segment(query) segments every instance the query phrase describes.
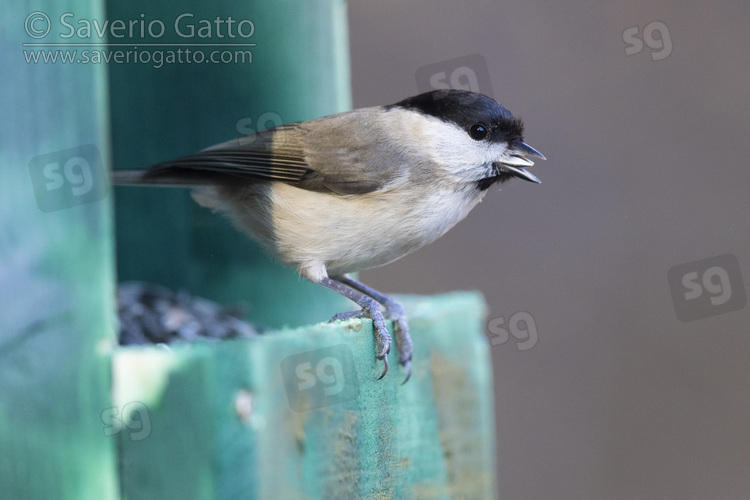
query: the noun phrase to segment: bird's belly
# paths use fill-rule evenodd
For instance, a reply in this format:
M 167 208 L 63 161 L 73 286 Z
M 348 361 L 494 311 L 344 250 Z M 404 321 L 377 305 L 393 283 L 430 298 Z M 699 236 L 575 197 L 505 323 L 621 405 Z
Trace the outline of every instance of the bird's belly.
M 276 254 L 286 263 L 298 266 L 301 270 L 324 267 L 330 276 L 379 266 L 397 259 L 435 240 L 468 214 L 481 198 L 483 193 L 471 190 L 461 191 L 447 189 L 424 192 L 402 188 L 391 191 L 344 196 L 302 190 L 285 184 L 277 183 L 270 192 Z

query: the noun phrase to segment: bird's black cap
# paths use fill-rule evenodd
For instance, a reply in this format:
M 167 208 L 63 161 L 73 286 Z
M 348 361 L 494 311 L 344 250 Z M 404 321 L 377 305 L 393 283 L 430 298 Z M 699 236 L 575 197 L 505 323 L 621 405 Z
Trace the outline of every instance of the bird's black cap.
M 482 94 L 462 90 L 449 89 L 432 91 L 408 98 L 386 108 L 398 107 L 412 110 L 444 120 L 455 124 L 468 132 L 474 124 L 480 123 L 490 128 L 489 140 L 493 142 L 506 142 L 512 147 L 522 142 L 524 127 L 522 121 L 514 116 L 509 110 L 491 98 Z

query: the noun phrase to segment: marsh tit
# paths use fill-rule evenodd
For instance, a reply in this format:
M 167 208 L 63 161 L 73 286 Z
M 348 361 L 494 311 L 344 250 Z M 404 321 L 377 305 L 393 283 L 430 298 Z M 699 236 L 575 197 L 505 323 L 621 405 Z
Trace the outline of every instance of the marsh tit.
M 405 383 L 411 374 L 412 343 L 403 307 L 395 300 L 350 277 L 350 273 L 387 264 L 439 238 L 470 212 L 484 197 L 490 187 L 515 177 L 536 183 L 541 182 L 526 169 L 545 156 L 524 142 L 524 124 L 504 107 L 485 95 L 459 90 L 438 90 L 408 98 L 393 105 L 370 107 L 278 127 L 214 146 L 192 155 L 160 163 L 145 170 L 114 171 L 113 184 L 192 187 L 192 197 L 201 205 L 226 214 L 240 230 L 246 232 L 282 263 L 295 267 L 304 278 L 341 294 L 356 303 L 362 310 L 337 315 L 332 319 L 369 318 L 373 324 L 376 358 L 385 362 L 380 379 L 387 373 L 391 339 L 384 319 L 391 319 L 400 363 L 406 369 Z

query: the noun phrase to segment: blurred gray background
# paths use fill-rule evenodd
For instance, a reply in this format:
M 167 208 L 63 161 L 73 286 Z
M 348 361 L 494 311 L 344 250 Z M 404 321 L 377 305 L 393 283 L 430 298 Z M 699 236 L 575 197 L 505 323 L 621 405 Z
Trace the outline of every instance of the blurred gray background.
M 469 217 L 436 243 L 382 269 L 361 273 L 364 281 L 385 291 L 426 294 L 457 289 L 480 289 L 489 304 L 488 336 L 493 340 L 500 499 L 736 499 L 750 496 L 750 312 L 744 295 L 750 276 L 750 172 L 746 155 L 750 126 L 750 17 L 747 4 L 682 2 L 535 2 L 369 1 L 353 0 L 349 7 L 354 107 L 391 103 L 423 90 L 424 79 L 490 88 L 495 98 L 526 121 L 526 141 L 549 157 L 531 170 L 544 183 L 537 185 L 516 180 L 490 192 Z

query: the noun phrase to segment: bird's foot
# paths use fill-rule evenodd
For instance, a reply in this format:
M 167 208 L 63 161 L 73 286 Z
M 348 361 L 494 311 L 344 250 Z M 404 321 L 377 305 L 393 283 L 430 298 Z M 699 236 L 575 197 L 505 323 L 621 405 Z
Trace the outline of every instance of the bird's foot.
M 359 318 L 367 318 L 372 320 L 373 324 L 373 332 L 375 347 L 375 358 L 384 362 L 384 368 L 378 380 L 382 379 L 386 374 L 388 370 L 388 354 L 391 348 L 392 340 L 387 328 L 384 317 L 377 304 L 373 300 L 373 303 L 366 303 L 361 310 L 341 313 L 335 315 L 329 322 Z
M 399 352 L 399 363 L 406 369 L 406 376 L 402 384 L 405 384 L 409 379 L 411 375 L 412 345 L 412 341 L 409 334 L 409 325 L 402 305 L 391 298 L 386 304 L 386 316 L 392 320 L 396 345 Z

